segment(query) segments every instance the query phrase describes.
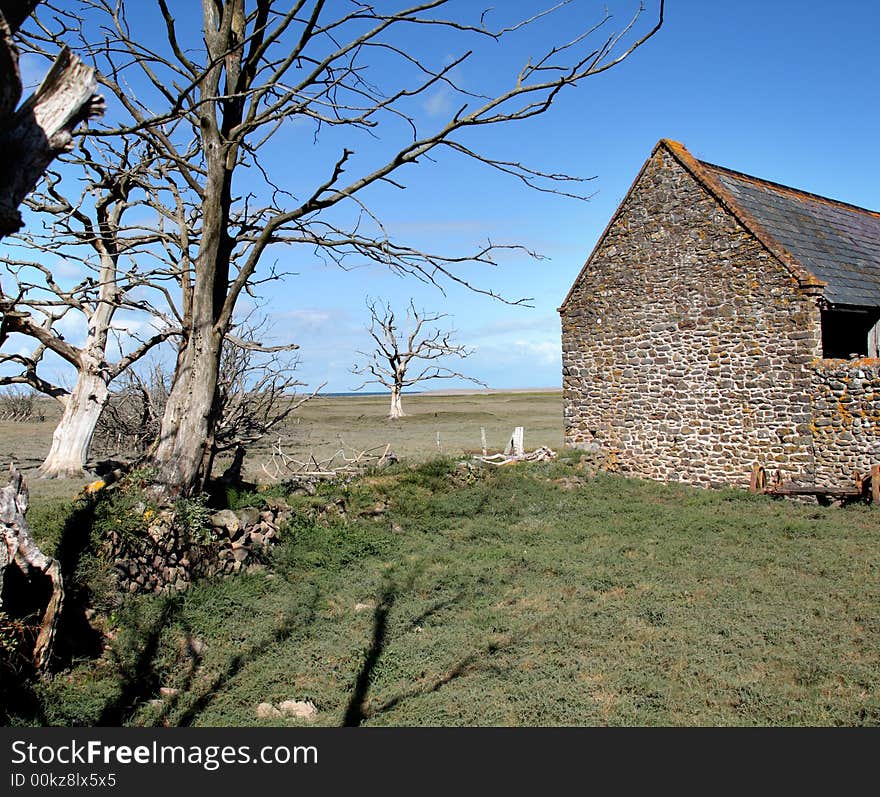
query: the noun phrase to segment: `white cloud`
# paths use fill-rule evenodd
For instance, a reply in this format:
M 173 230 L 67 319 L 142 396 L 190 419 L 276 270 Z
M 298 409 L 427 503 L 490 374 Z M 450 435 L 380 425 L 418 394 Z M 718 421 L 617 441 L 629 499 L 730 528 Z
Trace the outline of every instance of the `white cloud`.
M 130 318 L 123 318 L 115 317 L 111 323 L 111 329 L 118 333 L 123 333 L 129 335 L 137 335 L 145 331 L 151 332 L 155 330 L 155 326 L 147 320 Z
M 561 364 L 561 346 L 559 340 L 547 340 L 539 341 L 517 340 L 514 344 L 518 352 L 521 357 L 527 357 L 536 361 L 539 365 L 546 366 L 557 364 Z
M 426 99 L 422 106 L 429 116 L 436 117 L 446 115 L 452 110 L 452 92 L 448 86 L 444 84 Z
M 311 309 L 290 311 L 284 314 L 285 317 L 309 329 L 319 328 L 324 326 L 333 319 L 333 315 L 329 312 Z
M 51 271 L 54 278 L 65 280 L 78 280 L 85 276 L 87 271 L 80 262 L 59 258 L 51 265 Z

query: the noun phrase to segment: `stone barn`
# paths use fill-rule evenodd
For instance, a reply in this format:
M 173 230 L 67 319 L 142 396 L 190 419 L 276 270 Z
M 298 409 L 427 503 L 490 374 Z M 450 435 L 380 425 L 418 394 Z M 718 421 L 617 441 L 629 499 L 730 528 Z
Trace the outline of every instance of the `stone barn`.
M 658 143 L 608 225 L 561 306 L 565 440 L 568 446 L 602 451 L 616 470 L 637 476 L 710 485 L 748 484 L 753 463 L 781 470 L 784 478 L 824 487 L 850 483 L 856 469 L 864 475 L 880 460 L 880 334 L 880 217 L 878 213 L 696 160 L 683 145 L 664 139 Z

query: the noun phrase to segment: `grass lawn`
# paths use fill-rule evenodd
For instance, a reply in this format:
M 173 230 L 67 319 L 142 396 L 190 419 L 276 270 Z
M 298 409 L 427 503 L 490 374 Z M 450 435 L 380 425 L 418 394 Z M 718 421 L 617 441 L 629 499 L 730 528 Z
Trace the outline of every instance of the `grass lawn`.
M 299 509 L 269 570 L 194 587 L 176 597 L 131 599 L 113 613 L 113 648 L 99 659 L 83 660 L 36 687 L 35 710 L 10 721 L 52 724 L 217 725 L 296 724 L 294 719 L 257 720 L 255 707 L 262 701 L 312 700 L 320 711 L 313 724 L 425 725 L 880 725 L 880 513 L 868 507 L 824 508 L 760 498 L 737 491 L 714 492 L 595 474 L 574 455 L 556 463 L 473 472 L 445 460 L 395 468 L 314 497 L 294 498 Z M 311 520 L 307 509 L 342 494 L 348 516 L 327 521 Z M 51 501 L 32 509 L 31 523 L 48 543 L 57 520 Z M 374 519 L 357 515 L 382 501 L 388 511 Z M 159 702 L 160 686 L 179 691 Z

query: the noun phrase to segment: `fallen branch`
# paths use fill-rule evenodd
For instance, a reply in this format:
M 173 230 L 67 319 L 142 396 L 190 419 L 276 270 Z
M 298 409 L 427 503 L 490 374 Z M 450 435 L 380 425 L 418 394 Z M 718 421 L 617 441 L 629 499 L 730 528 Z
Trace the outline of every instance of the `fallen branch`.
M 500 467 L 523 462 L 543 462 L 552 461 L 557 458 L 557 453 L 548 447 L 541 447 L 532 452 L 525 452 L 521 454 L 512 455 L 500 453 L 486 456 L 476 455 L 472 458 L 483 463 Z

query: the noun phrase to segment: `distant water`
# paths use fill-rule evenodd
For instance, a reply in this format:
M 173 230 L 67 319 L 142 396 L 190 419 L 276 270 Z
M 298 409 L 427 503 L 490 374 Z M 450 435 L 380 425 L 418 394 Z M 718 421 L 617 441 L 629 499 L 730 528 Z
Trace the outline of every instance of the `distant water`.
M 385 396 L 389 395 L 389 391 L 358 391 L 356 392 L 329 392 L 319 394 L 323 397 L 356 397 L 379 396 Z M 404 391 L 402 395 L 416 395 L 422 392 L 420 391 Z

